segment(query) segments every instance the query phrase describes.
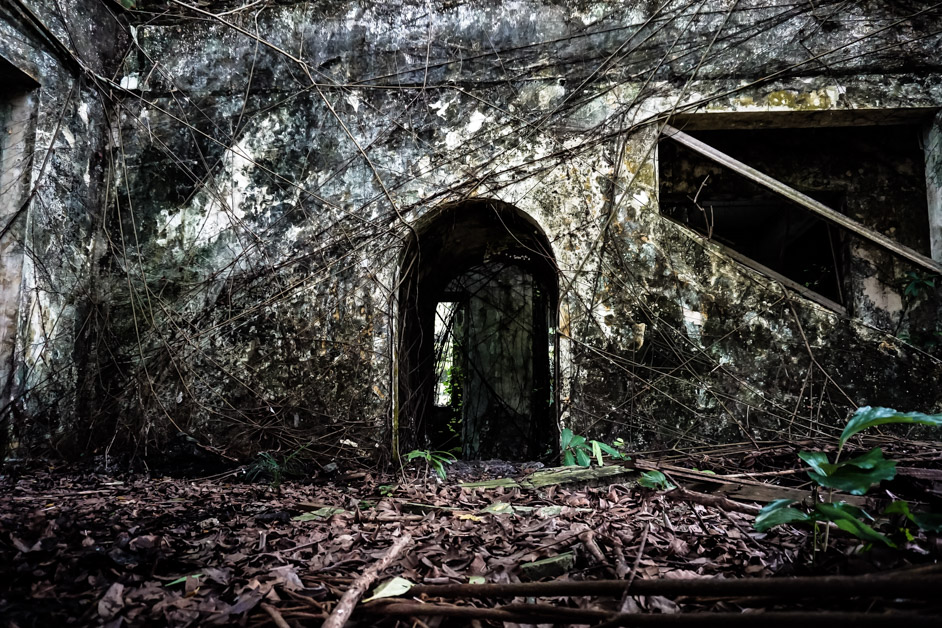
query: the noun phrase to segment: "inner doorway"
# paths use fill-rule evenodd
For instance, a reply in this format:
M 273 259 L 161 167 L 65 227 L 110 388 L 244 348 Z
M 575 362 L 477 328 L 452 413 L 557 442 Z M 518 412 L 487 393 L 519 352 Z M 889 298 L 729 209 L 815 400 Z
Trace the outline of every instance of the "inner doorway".
M 493 200 L 474 200 L 446 206 L 418 225 L 404 256 L 399 298 L 400 307 L 398 428 L 401 448 L 417 447 L 451 452 L 465 459 L 537 460 L 557 455 L 555 363 L 556 359 L 555 330 L 558 292 L 556 267 L 548 240 L 535 222 L 513 206 Z

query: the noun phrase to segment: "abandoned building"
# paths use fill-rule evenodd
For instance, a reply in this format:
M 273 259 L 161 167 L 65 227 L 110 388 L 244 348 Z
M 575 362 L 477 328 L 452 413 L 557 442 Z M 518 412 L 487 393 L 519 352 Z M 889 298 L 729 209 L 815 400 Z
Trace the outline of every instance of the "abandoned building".
M 232 458 L 308 447 L 322 461 L 384 461 L 415 448 L 458 451 L 467 459 L 558 460 L 560 428 L 637 450 L 816 437 L 837 432 L 853 409 L 866 404 L 935 413 L 942 407 L 942 4 L 919 0 L 654 0 L 637 2 L 529 0 L 312 0 L 3 0 L 0 4 L 0 429 L 6 452 L 151 458 L 181 434 Z

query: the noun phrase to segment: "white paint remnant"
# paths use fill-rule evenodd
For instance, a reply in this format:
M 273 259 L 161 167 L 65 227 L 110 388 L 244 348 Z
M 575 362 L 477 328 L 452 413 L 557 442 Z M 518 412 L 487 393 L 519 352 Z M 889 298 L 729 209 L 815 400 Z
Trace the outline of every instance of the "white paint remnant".
M 138 89 L 139 85 L 139 76 L 136 72 L 128 75 L 121 78 L 120 83 L 120 87 L 124 89 L 130 90 L 134 90 Z
M 469 134 L 473 134 L 480 130 L 485 122 L 489 118 L 476 109 L 470 116 L 470 120 L 466 128 L 466 132 Z
M 699 341 L 701 334 L 701 330 L 705 317 L 701 312 L 683 307 L 683 318 L 684 324 L 688 337 L 692 340 Z
M 874 276 L 868 276 L 863 281 L 863 288 L 865 296 L 873 303 L 875 307 L 885 310 L 891 314 L 899 312 L 903 309 L 902 299 L 899 294 L 892 290 L 887 286 L 883 284 Z
M 358 96 L 354 93 L 350 93 L 345 99 L 348 104 L 353 108 L 354 112 L 358 112 L 359 107 L 361 102 Z
M 443 99 L 441 99 L 429 105 L 431 109 L 435 110 L 436 115 L 444 119 L 447 110 L 451 105 L 455 101 L 446 101 Z
M 75 138 L 73 134 L 67 127 L 63 125 L 60 130 L 63 137 L 70 147 L 74 147 L 75 143 Z

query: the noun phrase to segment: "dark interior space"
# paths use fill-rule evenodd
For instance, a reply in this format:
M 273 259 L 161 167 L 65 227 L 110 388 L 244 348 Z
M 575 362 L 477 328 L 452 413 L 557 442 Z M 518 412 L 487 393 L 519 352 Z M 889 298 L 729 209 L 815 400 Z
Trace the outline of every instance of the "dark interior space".
M 513 207 L 493 201 L 470 201 L 441 209 L 417 228 L 418 239 L 411 241 L 403 261 L 404 274 L 400 290 L 401 348 L 399 370 L 399 425 L 401 446 L 449 451 L 465 459 L 535 460 L 555 456 L 557 437 L 554 412 L 554 335 L 557 289 L 555 266 L 548 242 L 537 225 Z
M 696 138 L 844 214 L 920 252 L 928 253 L 928 219 L 920 124 L 884 126 L 709 130 L 689 131 Z M 662 213 L 758 263 L 839 304 L 845 303 L 848 236 L 841 228 L 678 143 L 666 139 L 659 145 L 660 201 Z

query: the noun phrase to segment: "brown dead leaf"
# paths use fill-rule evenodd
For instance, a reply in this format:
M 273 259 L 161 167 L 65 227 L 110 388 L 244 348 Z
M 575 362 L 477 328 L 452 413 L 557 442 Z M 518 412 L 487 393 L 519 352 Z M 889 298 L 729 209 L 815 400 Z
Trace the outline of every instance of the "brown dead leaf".
M 97 608 L 99 616 L 106 621 L 113 619 L 124 607 L 125 603 L 123 597 L 125 586 L 116 582 L 111 585 L 99 602 Z

